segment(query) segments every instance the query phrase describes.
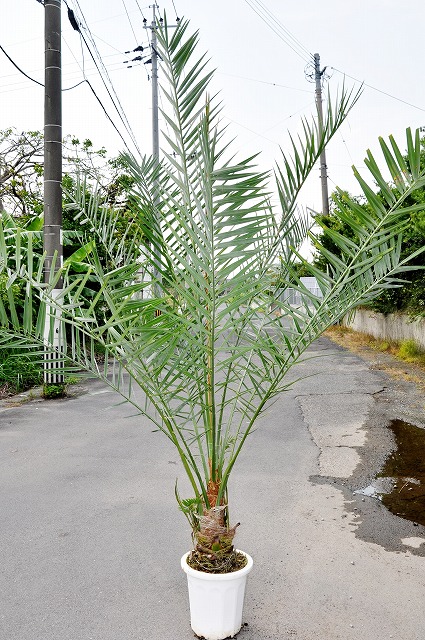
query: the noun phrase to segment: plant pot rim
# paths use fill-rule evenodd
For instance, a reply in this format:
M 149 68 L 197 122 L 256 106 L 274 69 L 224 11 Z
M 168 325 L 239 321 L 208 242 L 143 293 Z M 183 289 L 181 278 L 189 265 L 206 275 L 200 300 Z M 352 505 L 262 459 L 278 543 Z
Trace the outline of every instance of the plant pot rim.
M 245 552 L 238 549 L 236 551 L 244 554 L 247 559 L 247 564 L 242 568 L 236 571 L 220 574 L 207 572 L 196 570 L 189 566 L 187 562 L 187 558 L 191 552 L 188 552 L 183 555 L 181 559 L 181 566 L 184 572 L 189 575 L 197 578 L 201 580 L 212 581 L 226 581 L 243 577 L 243 576 L 248 574 L 251 570 L 253 566 L 253 560 L 251 556 Z

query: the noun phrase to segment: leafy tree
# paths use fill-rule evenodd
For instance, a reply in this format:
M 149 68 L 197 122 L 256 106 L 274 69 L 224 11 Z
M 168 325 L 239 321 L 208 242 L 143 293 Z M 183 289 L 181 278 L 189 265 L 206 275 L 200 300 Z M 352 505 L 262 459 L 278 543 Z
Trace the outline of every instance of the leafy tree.
M 13 127 L 0 131 L 0 211 L 5 209 L 14 215 L 25 215 L 29 213 L 40 213 L 40 195 L 42 191 L 43 135 L 38 131 L 30 131 L 19 134 Z
M 140 241 L 140 225 L 134 223 L 134 217 L 129 206 L 129 197 L 132 181 L 121 158 L 108 158 L 106 148 L 94 149 L 92 142 L 88 139 L 81 141 L 75 136 L 68 136 L 63 142 L 63 196 L 62 201 L 63 255 L 77 272 L 81 267 L 76 258 L 85 256 L 82 247 L 87 247 L 113 225 L 116 243 L 123 241 L 135 247 Z M 18 236 L 24 250 L 31 235 L 31 251 L 41 257 L 43 249 L 43 133 L 36 131 L 18 133 L 13 127 L 0 132 L 0 207 L 8 242 L 15 243 Z M 102 209 L 102 216 L 94 226 L 83 213 L 93 197 Z M 103 265 L 107 266 L 108 256 L 103 247 L 103 243 L 99 242 L 98 255 Z
M 374 215 L 373 211 L 367 198 L 353 198 L 346 192 L 339 190 L 332 194 L 331 210 L 329 216 L 321 214 L 316 214 L 315 221 L 321 229 L 318 239 L 325 249 L 337 255 L 342 254 L 335 232 L 352 241 L 358 241 L 358 232 L 342 213 L 349 211 L 355 222 L 359 223 L 358 211 L 366 212 L 370 216 Z M 425 253 L 418 253 L 412 260 L 410 264 L 418 268 L 403 275 L 403 281 L 396 287 L 385 290 L 368 305 L 373 309 L 383 313 L 403 311 L 416 315 L 425 313 L 425 281 L 422 269 L 425 267 Z M 403 207 L 408 207 L 409 211 L 399 213 L 405 218 L 406 226 L 403 235 L 400 254 L 403 259 L 424 247 L 425 243 L 425 188 L 421 188 L 405 195 Z M 389 208 L 397 194 L 397 184 L 386 184 L 381 175 L 376 183 L 378 187 L 376 198 L 382 207 Z M 323 269 L 329 266 L 326 254 L 318 253 L 315 257 L 314 262 L 317 266 Z M 421 138 L 420 143 L 419 162 L 421 170 L 425 169 L 425 138 Z M 403 170 L 408 170 L 410 166 L 409 155 L 400 158 Z M 354 210 L 346 202 L 356 202 L 357 206 Z M 385 143 L 381 140 L 382 148 L 385 154 L 387 150 Z M 369 154 L 365 161 L 370 164 L 371 158 Z
M 43 212 L 44 138 L 42 131 L 25 131 L 20 133 L 13 127 L 0 131 L 0 211 L 5 210 L 15 217 L 26 219 Z M 95 149 L 92 142 L 88 139 L 81 141 L 75 136 L 67 136 L 63 141 L 63 169 L 64 205 L 68 203 L 69 193 L 75 183 L 75 176 L 85 174 L 87 184 L 105 192 L 105 201 L 112 205 L 123 203 L 130 184 L 129 176 L 125 175 L 122 161 L 118 158 L 108 158 L 106 148 Z M 65 224 L 72 224 L 71 220 L 65 215 Z

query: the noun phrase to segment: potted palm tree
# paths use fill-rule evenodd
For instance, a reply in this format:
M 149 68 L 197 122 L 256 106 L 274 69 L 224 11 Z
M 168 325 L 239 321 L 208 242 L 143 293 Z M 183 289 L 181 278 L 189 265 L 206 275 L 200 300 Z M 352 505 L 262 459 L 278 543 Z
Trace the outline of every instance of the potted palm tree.
M 394 183 L 388 187 L 370 152 L 365 162 L 381 191 L 380 196 L 356 173 L 370 207 L 368 212 L 341 191 L 337 213 L 353 230 L 354 241 L 329 230 L 341 253 L 337 257 L 321 246 L 311 230 L 311 222 L 296 209 L 296 198 L 322 151 L 359 96 L 343 92 L 333 109 L 329 107 L 322 130 L 303 122 L 303 137 L 292 143 L 292 158 L 282 153 L 281 163 L 274 173 L 279 205 L 271 205 L 270 174 L 257 171 L 254 157 L 238 160 L 232 154 L 220 120 L 220 107 L 206 94 L 211 77 L 204 58 L 194 59 L 198 36 L 189 34 L 186 20 L 171 35 L 165 22 L 158 30 L 158 44 L 165 76 L 163 117 L 167 125 L 163 161 L 147 158 L 140 162 L 127 155 L 125 161 L 132 178 L 132 212 L 143 233 L 143 241 L 139 244 L 117 241 L 112 215 L 105 216 L 95 193 L 88 203 L 87 188 L 77 189 L 72 206 L 92 228 L 91 243 L 86 242 L 80 273 L 71 272 L 67 264 L 51 273 L 50 282 L 44 284 L 40 269 L 32 269 L 32 250 L 20 254 L 20 243 L 8 243 L 0 226 L 0 269 L 7 274 L 10 285 L 18 278 L 25 280 L 28 306 L 36 298 L 39 316 L 20 325 L 13 312 L 13 290 L 10 286 L 8 312 L 0 300 L 1 346 L 13 344 L 48 347 L 53 342 L 43 334 L 46 314 L 61 316 L 65 360 L 105 381 L 153 422 L 177 449 L 192 495 L 182 496 L 176 484 L 176 499 L 192 530 L 193 548 L 181 561 L 190 583 L 192 629 L 208 640 L 233 637 L 241 628 L 244 582 L 253 564 L 249 555 L 236 549 L 233 540 L 238 526 L 229 512 L 229 479 L 258 417 L 275 397 L 290 386 L 286 375 L 320 334 L 358 304 L 374 297 L 382 288 L 400 285 L 397 274 L 410 268 L 400 256 L 401 235 L 411 209 L 402 206 L 406 196 L 425 184 L 420 168 L 419 135 L 407 134 L 408 164 L 394 141 L 381 143 Z M 303 259 L 298 250 L 309 236 L 317 251 L 325 254 L 330 268 L 323 273 Z M 317 280 L 319 293 L 308 290 L 296 273 L 300 261 Z M 275 293 L 289 287 L 297 291 L 302 304 L 294 305 Z M 95 345 L 101 345 L 106 357 L 102 366 L 95 356 Z M 100 260 L 95 246 L 101 244 L 108 261 Z M 141 267 L 151 275 L 149 283 L 140 279 Z M 63 279 L 63 287 L 58 295 L 58 280 Z

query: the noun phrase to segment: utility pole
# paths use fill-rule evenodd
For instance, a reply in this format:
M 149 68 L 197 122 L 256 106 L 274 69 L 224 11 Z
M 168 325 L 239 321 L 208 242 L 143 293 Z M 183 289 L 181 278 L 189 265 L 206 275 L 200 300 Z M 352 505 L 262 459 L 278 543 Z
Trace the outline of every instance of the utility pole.
M 326 68 L 320 71 L 320 55 L 316 52 L 314 55 L 314 72 L 316 91 L 315 89 L 317 110 L 318 116 L 318 120 L 319 136 L 321 137 L 323 133 L 323 121 L 322 98 L 322 93 L 321 80 Z M 320 174 L 322 194 L 322 211 L 323 215 L 329 215 L 329 201 L 327 177 L 327 168 L 325 147 L 320 154 Z
M 45 0 L 45 84 L 44 117 L 44 230 L 43 237 L 44 251 L 46 256 L 44 266 L 44 282 L 49 283 L 62 265 L 63 256 L 62 243 L 62 140 L 61 51 L 61 0 Z M 44 375 L 44 383 L 63 383 L 63 375 L 56 372 L 62 365 L 61 352 L 62 341 L 60 313 L 47 303 L 44 339 L 46 344 Z M 52 291 L 52 297 L 58 299 L 62 289 L 62 281 L 59 280 Z
M 156 24 L 156 14 L 157 4 L 149 5 L 153 12 L 151 25 L 148 27 L 146 17 L 144 20 L 144 29 L 151 29 L 151 60 L 152 70 L 151 74 L 152 94 L 152 154 L 155 160 L 159 161 L 159 116 L 158 93 L 158 62 Z M 150 283 L 144 290 L 144 296 L 148 299 L 154 297 L 159 297 L 161 294 L 160 288 L 158 284 L 161 280 L 161 276 L 155 264 L 151 270 L 148 266 L 143 275 L 144 281 Z M 158 249 L 153 245 L 151 252 L 152 257 L 158 259 Z M 155 204 L 158 199 L 157 193 L 155 193 Z M 155 191 L 157 191 L 157 183 L 155 182 Z
M 157 161 L 159 158 L 159 119 L 158 114 L 159 110 L 158 103 L 158 61 L 157 44 L 156 23 L 155 10 L 157 5 L 153 5 L 153 17 L 151 25 L 151 33 L 152 37 L 151 46 L 152 57 L 151 55 L 152 71 L 151 79 L 152 83 L 152 148 L 153 156 Z
M 156 31 L 158 27 L 156 16 L 157 3 L 149 6 L 153 11 L 152 21 L 149 27 L 145 18 L 143 28 L 151 30 L 151 57 L 152 71 L 151 75 L 152 89 L 152 154 L 154 158 L 159 159 L 159 116 L 158 93 L 158 62 L 157 35 Z M 180 19 L 176 19 L 177 25 L 168 25 L 168 28 L 177 28 L 179 25 Z M 163 22 L 162 18 L 159 18 L 159 24 Z
M 152 90 L 152 152 L 153 158 L 159 161 L 159 115 L 158 92 L 158 62 L 157 35 L 156 31 L 158 26 L 156 16 L 156 10 L 159 6 L 155 3 L 149 7 L 153 10 L 151 26 L 146 25 L 148 20 L 144 19 L 144 29 L 151 29 L 151 58 L 152 70 L 151 74 Z M 152 274 L 154 282 L 153 289 L 154 296 L 160 297 L 162 288 L 158 285 L 161 281 L 161 275 L 156 266 L 153 267 Z M 157 258 L 159 263 L 160 258 L 157 247 L 152 247 L 152 256 Z M 147 298 L 151 297 L 151 289 L 149 286 L 146 290 Z M 150 274 L 145 272 L 145 281 L 150 279 Z M 178 25 L 169 25 L 169 28 L 179 26 Z M 159 195 L 155 194 L 155 200 L 157 201 Z M 158 21 L 162 24 L 162 18 Z

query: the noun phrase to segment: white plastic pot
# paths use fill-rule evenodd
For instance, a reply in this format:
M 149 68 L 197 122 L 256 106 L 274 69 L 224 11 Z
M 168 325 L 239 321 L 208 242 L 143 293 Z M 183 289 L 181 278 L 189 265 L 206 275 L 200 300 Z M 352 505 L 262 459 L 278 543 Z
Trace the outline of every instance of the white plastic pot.
M 238 633 L 241 628 L 246 580 L 253 566 L 253 559 L 247 554 L 243 552 L 247 559 L 247 565 L 238 571 L 222 574 L 213 574 L 194 570 L 187 563 L 188 552 L 181 559 L 182 570 L 187 574 L 191 620 L 191 626 L 194 633 L 208 640 L 222 640 Z

